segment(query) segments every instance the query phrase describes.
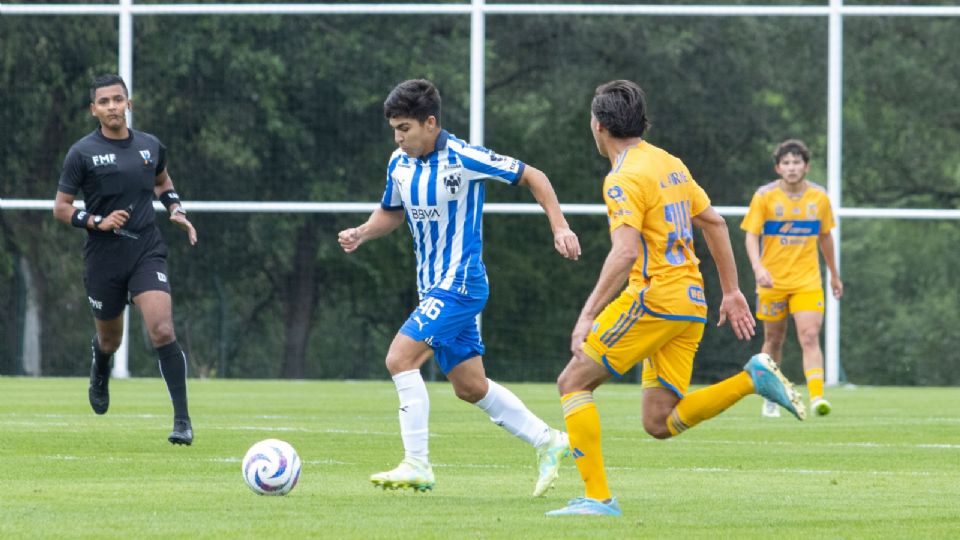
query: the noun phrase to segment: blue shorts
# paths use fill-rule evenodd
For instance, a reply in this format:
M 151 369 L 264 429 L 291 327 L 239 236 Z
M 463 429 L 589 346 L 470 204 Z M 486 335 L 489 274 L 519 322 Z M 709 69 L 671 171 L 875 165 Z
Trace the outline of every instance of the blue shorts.
M 482 356 L 485 350 L 479 333 L 478 316 L 486 305 L 487 295 L 473 297 L 441 289 L 436 289 L 425 296 L 400 329 L 400 333 L 418 341 L 424 341 L 433 348 L 435 358 L 442 372 L 447 374 L 462 362 L 476 356 Z

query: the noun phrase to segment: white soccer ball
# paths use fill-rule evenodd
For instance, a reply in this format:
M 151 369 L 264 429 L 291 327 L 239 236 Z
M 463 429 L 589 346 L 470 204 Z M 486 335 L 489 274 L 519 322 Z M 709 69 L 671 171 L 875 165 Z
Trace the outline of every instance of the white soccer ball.
M 301 470 L 301 461 L 297 453 L 291 445 L 286 442 L 275 439 L 267 439 L 256 443 L 248 450 L 242 461 L 242 472 L 244 480 L 251 490 L 260 495 L 284 495 L 290 492 L 297 484 Z

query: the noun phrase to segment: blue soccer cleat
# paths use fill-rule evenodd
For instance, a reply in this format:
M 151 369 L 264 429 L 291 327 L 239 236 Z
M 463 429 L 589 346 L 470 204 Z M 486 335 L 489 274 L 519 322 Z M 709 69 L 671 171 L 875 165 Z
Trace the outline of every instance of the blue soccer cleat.
M 607 503 L 595 499 L 583 497 L 570 500 L 566 507 L 556 510 L 546 512 L 546 516 L 590 515 L 601 516 L 620 517 L 622 513 L 616 498 L 613 498 Z
M 775 402 L 790 412 L 800 420 L 804 420 L 806 416 L 806 409 L 799 393 L 794 389 L 792 384 L 784 377 L 775 363 L 769 355 L 762 353 L 753 356 L 745 365 L 744 369 L 751 377 L 757 394 L 767 399 Z

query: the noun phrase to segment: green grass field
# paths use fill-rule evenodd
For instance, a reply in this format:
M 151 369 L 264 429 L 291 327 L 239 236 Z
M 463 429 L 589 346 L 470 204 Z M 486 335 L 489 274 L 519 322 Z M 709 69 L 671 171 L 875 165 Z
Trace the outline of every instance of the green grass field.
M 166 442 L 172 416 L 164 385 L 159 379 L 113 380 L 111 410 L 102 418 L 92 414 L 86 400 L 86 380 L 0 378 L 0 538 L 364 538 L 759 538 L 957 538 L 960 534 L 960 391 L 956 388 L 828 388 L 835 414 L 801 423 L 789 417 L 760 419 L 760 398 L 752 396 L 718 417 L 670 441 L 654 441 L 640 428 L 640 388 L 629 384 L 609 385 L 596 392 L 603 422 L 608 473 L 625 515 L 621 518 L 546 518 L 542 514 L 583 493 L 573 461 L 566 462 L 556 488 L 540 499 L 529 498 L 535 477 L 534 450 L 490 423 L 481 411 L 456 399 L 448 383 L 431 384 L 431 457 L 438 482 L 428 494 L 376 490 L 367 480 L 368 474 L 392 467 L 403 457 L 396 416 L 396 396 L 391 382 L 314 382 L 190 380 L 190 399 L 196 440 L 192 447 L 174 447 Z M 271 437 L 287 440 L 298 450 L 304 462 L 300 485 L 287 497 L 261 497 L 250 492 L 241 479 L 240 459 L 252 442 Z M 507 385 L 550 424 L 561 425 L 560 407 L 552 385 Z

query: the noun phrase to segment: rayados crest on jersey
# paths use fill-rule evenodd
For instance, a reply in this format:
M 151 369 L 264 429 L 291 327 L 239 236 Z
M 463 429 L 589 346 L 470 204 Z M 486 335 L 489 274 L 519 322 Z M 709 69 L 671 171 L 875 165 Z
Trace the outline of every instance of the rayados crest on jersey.
M 462 168 L 458 166 L 445 166 L 440 170 L 441 181 L 446 190 L 452 195 L 454 195 L 462 188 Z

